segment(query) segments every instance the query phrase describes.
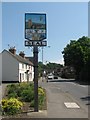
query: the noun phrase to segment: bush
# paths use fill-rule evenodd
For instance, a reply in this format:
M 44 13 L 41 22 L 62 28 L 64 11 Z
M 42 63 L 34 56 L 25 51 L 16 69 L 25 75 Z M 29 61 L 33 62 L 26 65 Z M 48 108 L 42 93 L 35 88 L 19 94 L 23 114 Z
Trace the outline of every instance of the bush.
M 8 85 L 8 90 L 7 88 L 8 92 L 8 98 L 12 98 L 10 97 L 15 98 L 19 98 L 19 99 L 24 101 L 27 102 L 31 102 L 32 99 L 34 99 L 34 85 L 33 84 L 23 83 L 17 83 L 19 84 L 14 84 Z
M 45 95 L 44 88 L 43 90 L 40 86 L 38 89 L 38 94 L 41 95 Z
M 34 107 L 34 101 L 33 99 L 30 103 L 30 107 Z
M 23 90 L 21 95 L 21 99 L 26 102 L 31 102 L 34 98 L 34 91 L 30 88 L 26 90 Z
M 39 87 L 38 90 L 38 97 L 39 109 L 42 109 L 45 101 L 45 92 L 43 88 Z
M 11 98 L 9 99 L 3 99 L 2 102 L 2 110 L 3 114 L 8 115 L 12 115 L 16 114 L 21 111 L 21 109 L 23 105 L 24 104 L 15 98 Z
M 19 96 L 17 95 L 18 91 L 17 93 L 18 86 L 17 85 L 19 84 L 12 84 L 7 86 L 8 94 L 8 98 L 12 98 L 10 97 L 14 98 L 17 98 Z
M 22 101 L 25 102 L 30 102 L 30 106 L 33 107 L 34 107 L 34 84 L 28 83 L 18 83 L 16 84 L 12 84 L 8 86 L 8 96 L 9 100 L 12 96 L 12 98 L 17 98 Z M 38 101 L 39 107 L 40 109 L 43 105 L 45 100 L 45 92 L 43 88 L 39 87 L 38 90 Z
M 15 92 L 8 94 L 8 98 L 17 98 L 18 96 L 16 92 Z
M 45 101 L 45 96 L 43 95 L 41 95 L 39 96 L 38 97 L 39 109 L 42 109 Z

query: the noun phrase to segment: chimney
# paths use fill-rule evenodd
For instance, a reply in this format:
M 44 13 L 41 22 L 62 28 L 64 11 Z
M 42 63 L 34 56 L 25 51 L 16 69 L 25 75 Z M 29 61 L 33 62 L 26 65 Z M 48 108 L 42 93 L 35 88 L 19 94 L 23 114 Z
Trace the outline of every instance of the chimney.
M 16 54 L 16 50 L 15 47 L 10 47 L 9 51 L 13 54 L 15 55 Z
M 21 57 L 25 58 L 25 56 L 24 52 L 21 51 L 19 54 Z

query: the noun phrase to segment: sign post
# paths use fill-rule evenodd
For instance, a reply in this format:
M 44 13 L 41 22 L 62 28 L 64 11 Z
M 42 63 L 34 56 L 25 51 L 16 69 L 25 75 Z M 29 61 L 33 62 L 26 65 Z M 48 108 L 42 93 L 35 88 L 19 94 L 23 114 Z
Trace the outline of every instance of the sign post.
M 34 111 L 37 112 L 38 112 L 38 46 L 43 47 L 41 46 L 45 46 L 47 45 L 47 41 L 43 41 L 45 38 L 46 40 L 46 14 L 43 14 L 39 13 L 41 14 L 35 13 L 25 13 L 25 39 L 27 39 L 25 42 L 25 46 L 33 46 L 33 55 L 34 71 Z
M 38 112 L 38 47 L 36 46 L 35 45 L 33 49 L 35 50 L 33 50 L 34 62 L 34 111 L 37 112 Z

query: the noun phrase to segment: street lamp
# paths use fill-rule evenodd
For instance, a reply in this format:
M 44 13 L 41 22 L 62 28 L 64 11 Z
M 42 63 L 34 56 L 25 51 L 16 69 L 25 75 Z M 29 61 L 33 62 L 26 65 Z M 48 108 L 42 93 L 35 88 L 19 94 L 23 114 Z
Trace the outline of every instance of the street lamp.
M 44 50 L 42 46 L 42 80 L 43 82 L 44 73 L 43 62 L 44 58 L 43 54 L 44 56 Z M 52 46 L 46 46 L 46 48 L 50 48 Z

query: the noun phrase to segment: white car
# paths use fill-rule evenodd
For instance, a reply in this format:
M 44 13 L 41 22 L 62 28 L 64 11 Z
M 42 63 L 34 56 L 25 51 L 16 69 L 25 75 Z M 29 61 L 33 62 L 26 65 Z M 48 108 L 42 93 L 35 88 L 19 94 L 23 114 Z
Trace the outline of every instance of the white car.
M 50 80 L 54 79 L 54 76 L 51 74 L 50 73 L 47 77 L 47 82 Z
M 55 77 L 52 75 L 48 75 L 48 79 L 53 79 Z

